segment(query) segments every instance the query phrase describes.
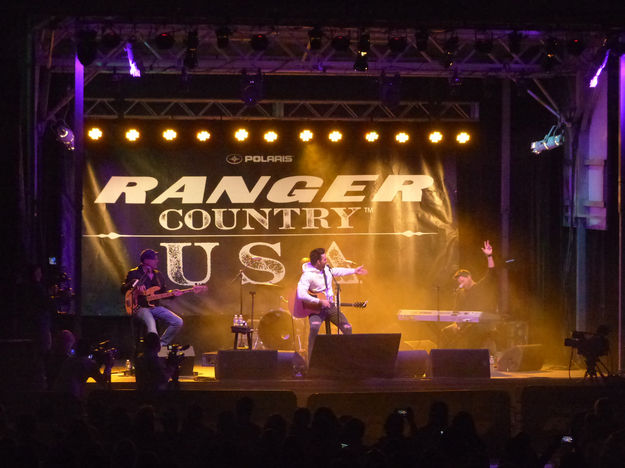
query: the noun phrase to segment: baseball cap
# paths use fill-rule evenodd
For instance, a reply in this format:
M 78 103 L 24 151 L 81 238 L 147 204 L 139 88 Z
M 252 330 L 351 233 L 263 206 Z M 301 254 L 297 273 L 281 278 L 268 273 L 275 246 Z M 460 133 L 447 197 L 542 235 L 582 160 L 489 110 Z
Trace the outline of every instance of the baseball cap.
M 141 252 L 140 259 L 141 263 L 142 262 L 147 259 L 156 259 L 158 254 L 158 252 L 154 250 L 150 249 L 146 249 Z

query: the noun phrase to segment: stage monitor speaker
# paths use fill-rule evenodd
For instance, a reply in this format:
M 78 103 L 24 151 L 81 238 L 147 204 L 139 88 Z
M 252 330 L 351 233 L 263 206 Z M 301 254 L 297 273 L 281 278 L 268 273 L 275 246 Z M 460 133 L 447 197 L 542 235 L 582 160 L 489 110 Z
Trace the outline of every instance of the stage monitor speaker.
M 193 371 L 195 358 L 195 354 L 193 346 L 189 346 L 186 350 L 177 352 L 180 354 L 183 354 L 185 358 L 182 361 L 180 368 L 180 376 L 193 376 Z M 166 346 L 162 346 L 158 354 L 159 358 L 167 358 L 170 351 Z
M 432 378 L 490 378 L 490 357 L 488 349 L 432 349 L 430 353 L 431 365 L 431 374 Z
M 309 371 L 309 376 L 314 378 L 359 379 L 373 377 L 392 378 L 394 374 L 396 357 L 398 351 L 401 334 L 396 333 L 392 334 L 363 334 L 341 335 L 320 335 L 316 337 L 310 360 Z
M 533 344 L 529 345 L 520 345 L 514 346 L 504 351 L 498 360 L 496 368 L 500 371 L 527 371 L 540 370 L 544 362 L 544 352 L 542 344 Z
M 425 350 L 400 350 L 397 355 L 395 366 L 395 377 L 404 378 L 419 378 L 430 372 L 430 358 L 428 352 Z
M 217 360 L 215 370 L 215 377 L 220 380 L 227 379 L 273 379 L 277 377 L 278 371 L 278 354 L 277 350 L 219 350 L 217 356 Z

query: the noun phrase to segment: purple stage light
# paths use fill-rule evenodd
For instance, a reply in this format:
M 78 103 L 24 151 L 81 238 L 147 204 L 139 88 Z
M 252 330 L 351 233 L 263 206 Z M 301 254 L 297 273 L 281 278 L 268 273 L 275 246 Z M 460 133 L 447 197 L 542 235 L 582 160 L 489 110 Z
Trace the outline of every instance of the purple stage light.
M 604 59 L 602 63 L 591 80 L 590 81 L 589 86 L 590 88 L 594 88 L 597 86 L 599 77 L 606 65 L 609 57 L 610 51 L 610 49 L 607 49 L 605 55 Z
M 128 41 L 124 49 L 126 51 L 129 64 L 130 68 L 130 75 L 133 77 L 140 77 L 141 75 L 140 69 L 138 68 L 137 64 L 134 59 L 132 44 Z

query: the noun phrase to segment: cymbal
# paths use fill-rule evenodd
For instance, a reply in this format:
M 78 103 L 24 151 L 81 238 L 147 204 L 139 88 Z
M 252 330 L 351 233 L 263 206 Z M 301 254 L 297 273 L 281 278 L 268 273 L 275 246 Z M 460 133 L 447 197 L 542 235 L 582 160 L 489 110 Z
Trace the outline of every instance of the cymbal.
M 265 286 L 282 288 L 283 286 L 269 282 L 263 282 L 261 283 L 251 283 L 255 286 Z

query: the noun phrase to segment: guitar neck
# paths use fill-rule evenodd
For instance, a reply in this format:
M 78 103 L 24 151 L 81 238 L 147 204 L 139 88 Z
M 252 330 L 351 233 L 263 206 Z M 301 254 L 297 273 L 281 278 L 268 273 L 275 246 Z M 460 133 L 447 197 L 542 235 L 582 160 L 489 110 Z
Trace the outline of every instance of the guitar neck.
M 164 293 L 163 293 L 146 296 L 146 300 L 148 301 L 152 301 L 170 297 L 174 296 L 176 294 L 172 291 Z M 181 290 L 180 289 L 180 293 L 185 294 L 193 291 L 193 288 L 190 288 Z

